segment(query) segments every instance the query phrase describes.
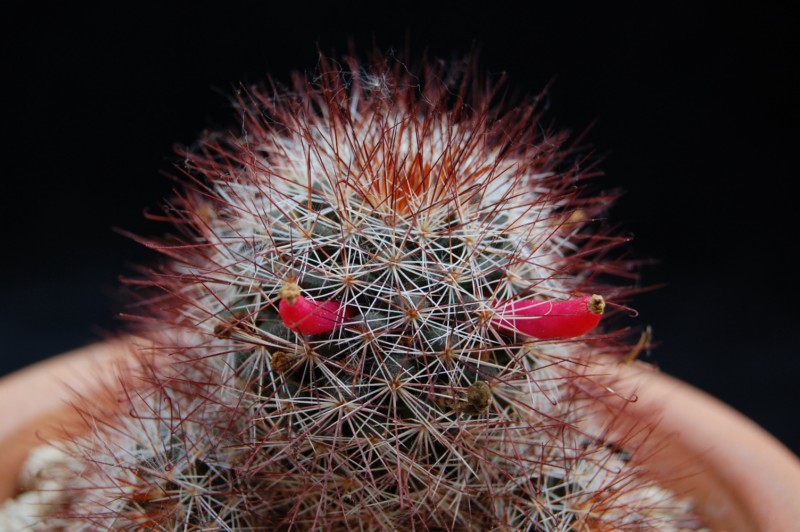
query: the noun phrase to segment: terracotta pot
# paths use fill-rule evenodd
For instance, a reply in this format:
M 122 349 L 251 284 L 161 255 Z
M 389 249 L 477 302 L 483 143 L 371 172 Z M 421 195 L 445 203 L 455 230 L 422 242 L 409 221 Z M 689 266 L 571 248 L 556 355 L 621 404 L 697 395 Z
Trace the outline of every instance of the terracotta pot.
M 780 442 L 752 421 L 722 402 L 684 382 L 639 363 L 630 365 L 610 365 L 607 380 L 623 397 L 636 397 L 624 410 L 629 419 L 622 422 L 617 429 L 625 434 L 632 425 L 652 427 L 639 452 L 653 457 L 645 465 L 653 477 L 662 484 L 692 498 L 697 508 L 714 530 L 739 531 L 782 531 L 797 530 L 800 525 L 800 460 Z
M 687 384 L 639 364 L 625 365 L 606 365 L 602 376 L 622 396 L 637 399 L 626 403 L 623 418 L 615 418 L 614 424 L 619 434 L 630 434 L 629 428 L 634 425 L 654 427 L 640 443 L 643 454 L 654 456 L 645 465 L 652 476 L 693 499 L 714 530 L 796 530 L 800 519 L 800 460 L 779 442 L 754 423 L 724 404 Z M 131 343 L 117 341 L 92 346 L 59 356 L 0 379 L 0 502 L 13 495 L 19 470 L 29 450 L 45 438 L 55 435 L 65 426 L 77 426 L 76 415 L 68 403 L 75 391 L 87 392 L 102 378 L 97 375 L 112 369 L 118 361 L 129 358 L 132 351 Z
M 89 393 L 103 379 L 108 377 L 119 361 L 132 359 L 132 342 L 114 341 L 93 345 L 63 354 L 33 365 L 0 379 L 0 502 L 14 494 L 16 478 L 30 449 L 41 444 L 44 439 L 55 437 L 67 430 L 79 430 L 82 422 L 70 402 L 79 393 Z

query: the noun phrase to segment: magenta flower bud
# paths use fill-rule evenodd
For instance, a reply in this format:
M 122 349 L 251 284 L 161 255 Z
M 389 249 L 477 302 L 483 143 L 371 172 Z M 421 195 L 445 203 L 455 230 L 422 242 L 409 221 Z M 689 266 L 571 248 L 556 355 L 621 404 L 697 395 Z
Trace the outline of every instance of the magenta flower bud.
M 352 312 L 343 304 L 333 301 L 315 301 L 301 295 L 299 286 L 295 282 L 288 281 L 280 290 L 279 314 L 284 324 L 291 330 L 304 335 L 312 335 L 328 333 L 340 327 L 347 318 L 351 317 Z
M 569 338 L 583 335 L 592 330 L 599 322 L 605 307 L 605 302 L 601 295 L 592 295 L 563 301 L 546 301 L 524 300 L 505 302 L 500 305 L 492 322 L 495 327 L 506 332 L 512 332 L 540 339 Z

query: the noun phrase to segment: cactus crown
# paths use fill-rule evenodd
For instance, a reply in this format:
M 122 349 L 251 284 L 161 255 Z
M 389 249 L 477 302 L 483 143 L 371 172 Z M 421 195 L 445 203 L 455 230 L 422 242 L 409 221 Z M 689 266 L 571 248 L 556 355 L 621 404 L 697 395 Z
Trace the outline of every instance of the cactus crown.
M 313 80 L 297 77 L 292 88 L 242 90 L 236 101 L 243 128 L 236 134 L 211 133 L 185 155 L 186 188 L 165 213 L 183 234 L 155 245 L 171 258 L 169 265 L 143 283 L 159 290 L 148 301 L 160 324 L 149 329 L 160 351 L 170 354 L 145 365 L 145 383 L 129 384 L 123 409 L 102 415 L 96 434 L 75 444 L 90 465 L 76 480 L 70 505 L 58 518 L 120 528 L 253 530 L 258 529 L 441 529 L 446 530 L 623 528 L 651 525 L 667 528 L 676 520 L 672 496 L 639 480 L 626 452 L 606 443 L 584 411 L 593 389 L 588 375 L 592 357 L 618 351 L 618 343 L 598 334 L 575 339 L 596 324 L 606 302 L 592 293 L 619 294 L 598 284 L 597 274 L 623 268 L 612 260 L 597 266 L 602 255 L 621 240 L 586 229 L 608 198 L 583 196 L 578 186 L 589 174 L 563 134 L 544 131 L 535 102 L 507 109 L 499 89 L 473 73 L 473 62 L 455 66 L 429 65 L 412 74 L 402 63 L 377 57 L 365 66 L 350 60 L 347 69 L 323 58 Z M 526 322 L 549 325 L 540 336 Z

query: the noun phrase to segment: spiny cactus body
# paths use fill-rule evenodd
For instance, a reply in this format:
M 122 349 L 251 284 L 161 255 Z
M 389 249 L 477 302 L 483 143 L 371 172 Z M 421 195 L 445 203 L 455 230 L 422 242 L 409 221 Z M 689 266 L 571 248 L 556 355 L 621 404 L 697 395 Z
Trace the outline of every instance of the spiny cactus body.
M 472 65 L 425 66 L 415 76 L 402 63 L 378 58 L 363 66 L 352 60 L 346 70 L 323 59 L 313 80 L 297 77 L 293 88 L 247 88 L 237 97 L 240 131 L 208 135 L 184 155 L 187 187 L 164 211 L 181 235 L 151 244 L 169 256 L 169 265 L 136 284 L 148 287 L 149 333 L 157 348 L 134 377 L 127 377 L 122 407 L 92 413 L 93 433 L 67 446 L 82 461 L 63 507 L 50 512 L 48 526 L 77 529 L 228 530 L 563 530 L 677 529 L 687 525 L 685 504 L 641 479 L 627 452 L 612 444 L 590 414 L 592 401 L 608 391 L 592 383 L 592 363 L 599 356 L 619 356 L 625 348 L 611 330 L 589 332 L 599 321 L 605 305 L 624 293 L 600 284 L 600 276 L 624 272 L 625 265 L 606 256 L 621 240 L 593 230 L 592 222 L 610 198 L 582 194 L 585 162 L 561 134 L 543 129 L 534 103 L 505 109 L 497 88 L 471 73 Z

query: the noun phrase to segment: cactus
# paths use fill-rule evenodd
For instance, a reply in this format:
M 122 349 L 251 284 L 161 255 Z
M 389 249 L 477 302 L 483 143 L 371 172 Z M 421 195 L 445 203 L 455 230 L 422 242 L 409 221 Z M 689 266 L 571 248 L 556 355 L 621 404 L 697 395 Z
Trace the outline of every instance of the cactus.
M 583 184 L 595 171 L 583 151 L 567 143 L 567 135 L 544 128 L 537 100 L 508 105 L 500 82 L 488 82 L 469 60 L 456 65 L 428 64 L 414 71 L 401 62 L 377 56 L 363 64 L 349 59 L 345 68 L 323 57 L 313 78 L 297 76 L 292 87 L 251 87 L 237 94 L 238 132 L 206 134 L 195 147 L 181 152 L 184 185 L 159 218 L 172 223 L 177 233 L 160 241 L 140 239 L 169 258 L 163 267 L 129 283 L 143 294 L 140 333 L 153 344 L 123 376 L 123 393 L 104 406 L 83 405 L 92 432 L 62 445 L 75 462 L 61 502 L 41 516 L 44 529 L 95 530 L 557 530 L 684 529 L 694 523 L 688 503 L 644 479 L 634 459 L 636 448 L 620 447 L 591 413 L 593 403 L 614 393 L 593 377 L 600 357 L 624 358 L 630 347 L 601 315 L 617 313 L 631 290 L 610 285 L 613 276 L 628 275 L 630 265 L 614 254 L 623 239 L 599 228 L 597 220 L 613 197 L 586 194 Z

